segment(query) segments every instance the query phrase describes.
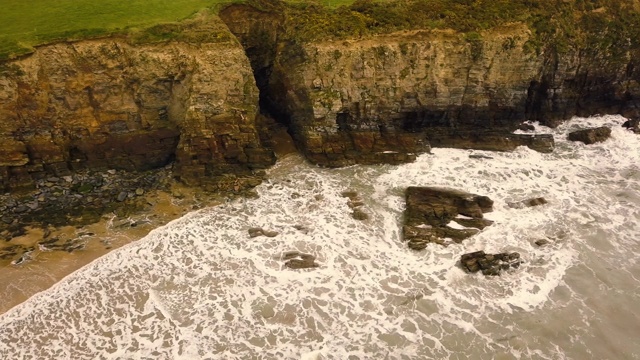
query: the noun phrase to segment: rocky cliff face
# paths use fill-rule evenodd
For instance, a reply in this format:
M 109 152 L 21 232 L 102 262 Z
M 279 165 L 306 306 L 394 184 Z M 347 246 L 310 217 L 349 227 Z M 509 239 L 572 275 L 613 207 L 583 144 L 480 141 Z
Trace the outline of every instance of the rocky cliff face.
M 42 47 L 26 58 L 0 65 L 0 190 L 27 188 L 43 177 L 65 175 L 78 169 L 109 169 L 144 170 L 159 167 L 175 160 L 175 173 L 182 181 L 215 190 L 235 190 L 259 183 L 261 170 L 274 162 L 274 155 L 262 142 L 256 124 L 258 104 L 288 126 L 299 147 L 312 162 L 329 166 L 342 166 L 357 163 L 402 163 L 435 146 L 507 150 L 523 144 L 540 151 L 552 151 L 553 138 L 511 134 L 523 120 L 538 120 L 552 126 L 574 114 L 621 113 L 630 116 L 640 116 L 640 53 L 617 46 L 606 34 L 565 50 L 527 47 L 533 35 L 525 24 L 512 24 L 479 33 L 461 33 L 450 30 L 408 31 L 339 40 L 305 41 L 295 39 L 295 26 L 283 4 L 266 2 L 261 9 L 245 5 L 230 5 L 217 16 L 198 16 L 171 30 L 161 26 L 149 32 L 127 37 L 56 44 Z
M 39 177 L 67 175 L 77 169 L 105 169 L 148 170 L 176 161 L 175 174 L 185 182 L 213 189 L 233 189 L 258 183 L 260 176 L 253 171 L 271 165 L 274 160 L 273 154 L 261 144 L 255 126 L 258 103 L 258 93 L 251 68 L 243 49 L 218 18 L 194 19 L 183 30 L 185 40 L 147 44 L 138 44 L 130 39 L 108 39 L 56 44 L 42 47 L 29 57 L 1 65 L 0 74 L 0 189 L 29 188 Z
M 288 123 L 301 149 L 311 161 L 327 166 L 341 166 L 355 163 L 402 162 L 412 160 L 415 153 L 428 151 L 429 145 L 509 151 L 519 145 L 525 145 L 540 151 L 552 151 L 553 145 L 551 138 L 509 135 L 523 120 L 534 120 L 552 126 L 574 115 L 590 115 L 600 113 L 638 114 L 640 73 L 636 64 L 639 54 L 627 52 L 615 53 L 603 48 L 570 48 L 562 53 L 547 49 L 532 49 L 525 44 L 533 35 L 525 24 L 513 24 L 478 33 L 460 33 L 449 30 L 413 31 L 329 41 L 298 42 L 289 34 L 295 25 L 286 21 L 268 29 L 248 19 L 239 27 L 235 18 L 256 19 L 267 16 L 267 11 L 236 7 L 221 15 L 245 46 L 252 49 L 256 38 L 266 39 L 277 52 L 267 56 L 248 52 L 254 66 L 264 78 L 260 82 L 264 106 Z

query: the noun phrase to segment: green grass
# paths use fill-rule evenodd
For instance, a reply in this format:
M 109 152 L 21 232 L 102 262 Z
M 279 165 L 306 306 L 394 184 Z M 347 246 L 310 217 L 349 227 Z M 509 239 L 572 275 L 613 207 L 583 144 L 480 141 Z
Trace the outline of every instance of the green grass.
M 139 28 L 161 23 L 174 22 L 185 18 L 200 10 L 223 2 L 223 0 L 27 0 L 2 0 L 0 15 L 0 59 L 22 54 L 29 51 L 33 46 L 58 40 L 73 39 L 101 36 L 125 31 L 132 28 Z
M 72 40 L 103 36 L 120 33 L 126 33 L 132 30 L 180 21 L 205 8 L 214 8 L 233 2 L 241 2 L 245 0 L 2 0 L 0 6 L 0 61 L 31 52 L 34 46 L 62 40 Z M 354 0 L 320 0 L 315 3 L 331 7 L 350 4 Z M 307 0 L 290 0 L 291 3 L 302 2 Z
M 335 39 L 396 31 L 406 29 L 436 29 L 449 28 L 465 33 L 473 33 L 511 22 L 527 23 L 535 35 L 528 46 L 536 51 L 550 44 L 559 50 L 586 41 L 595 42 L 599 49 L 626 51 L 630 46 L 616 46 L 623 42 L 630 42 L 632 47 L 639 46 L 640 18 L 637 10 L 638 0 L 381 0 L 285 0 L 286 7 L 276 6 L 286 14 L 286 28 L 291 40 L 304 42 L 322 39 Z M 2 0 L 0 12 L 0 61 L 28 53 L 37 45 L 63 40 L 73 40 L 117 34 L 132 34 L 133 42 L 149 42 L 176 39 L 197 41 L 224 40 L 223 28 L 213 35 L 193 34 L 182 35 L 189 26 L 176 23 L 205 8 L 218 9 L 229 3 L 247 2 L 258 7 L 272 8 L 274 0 Z M 589 37 L 580 36 L 590 32 Z

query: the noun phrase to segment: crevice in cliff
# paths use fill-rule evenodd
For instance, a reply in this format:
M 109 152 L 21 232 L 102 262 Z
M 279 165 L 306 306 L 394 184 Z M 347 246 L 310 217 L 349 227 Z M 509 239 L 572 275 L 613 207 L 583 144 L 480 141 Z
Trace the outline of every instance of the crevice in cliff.
M 284 14 L 280 3 L 267 0 L 254 1 L 255 6 L 244 4 L 233 4 L 221 10 L 218 15 L 228 27 L 231 32 L 238 40 L 244 49 L 251 66 L 259 93 L 259 127 L 264 130 L 260 132 L 261 140 L 266 144 L 275 148 L 274 143 L 285 141 L 290 143 L 290 139 L 284 139 L 283 129 L 292 137 L 291 115 L 284 109 L 278 105 L 276 92 L 286 89 L 279 89 L 277 84 L 272 84 L 272 73 L 277 53 L 279 38 L 284 20 Z

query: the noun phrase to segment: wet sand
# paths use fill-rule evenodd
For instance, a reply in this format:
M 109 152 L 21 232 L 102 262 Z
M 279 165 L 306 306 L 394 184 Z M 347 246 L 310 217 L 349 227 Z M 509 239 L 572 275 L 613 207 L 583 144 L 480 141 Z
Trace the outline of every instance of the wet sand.
M 204 207 L 216 205 L 220 201 L 219 197 L 203 194 L 195 190 L 174 183 L 171 192 L 161 191 L 150 192 L 146 197 L 148 208 L 137 214 L 127 217 L 119 217 L 112 213 L 103 215 L 99 222 L 81 227 L 67 226 L 56 228 L 28 228 L 26 234 L 0 243 L 0 251 L 15 245 L 23 245 L 27 247 L 33 247 L 34 251 L 23 257 L 25 261 L 15 264 L 21 260 L 19 256 L 12 258 L 0 260 L 0 314 L 19 304 L 35 294 L 50 287 L 66 276 L 113 250 L 144 237 L 152 230 L 191 211 Z M 76 250 L 70 250 L 75 247 L 80 247 Z

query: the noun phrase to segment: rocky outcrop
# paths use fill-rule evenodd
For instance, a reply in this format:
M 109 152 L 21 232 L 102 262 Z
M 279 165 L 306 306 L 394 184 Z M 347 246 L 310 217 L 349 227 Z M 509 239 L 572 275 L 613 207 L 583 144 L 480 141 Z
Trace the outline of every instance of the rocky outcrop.
M 493 211 L 493 201 L 487 197 L 473 194 L 457 190 L 432 187 L 408 187 L 405 192 L 406 204 L 404 215 L 403 237 L 411 249 L 418 250 L 424 249 L 429 243 L 446 244 L 448 239 L 458 243 L 467 238 L 476 234 L 482 229 L 494 222 L 483 218 L 483 213 Z
M 586 129 L 570 132 L 568 135 L 568 139 L 572 141 L 578 141 L 582 142 L 587 145 L 605 141 L 611 136 L 611 129 L 608 127 L 603 126 L 603 127 L 594 128 Z
M 493 276 L 500 275 L 501 272 L 512 268 L 518 268 L 522 262 L 518 252 L 509 253 L 487 254 L 483 251 L 476 251 L 478 252 L 468 253 L 461 256 L 460 262 L 465 271 L 472 273 L 481 271 L 483 275 Z
M 258 108 L 258 93 L 250 66 L 243 49 L 217 17 L 203 15 L 180 24 L 180 40 L 149 43 L 138 38 L 117 38 L 53 44 L 41 47 L 32 55 L 5 65 L 0 72 L 0 190 L 32 188 L 37 180 L 50 176 L 66 176 L 79 169 L 117 169 L 141 171 L 163 166 L 175 160 L 175 175 L 188 184 L 201 185 L 213 190 L 237 190 L 260 182 L 260 175 L 253 171 L 267 167 L 275 161 L 272 152 L 261 144 L 254 124 Z

